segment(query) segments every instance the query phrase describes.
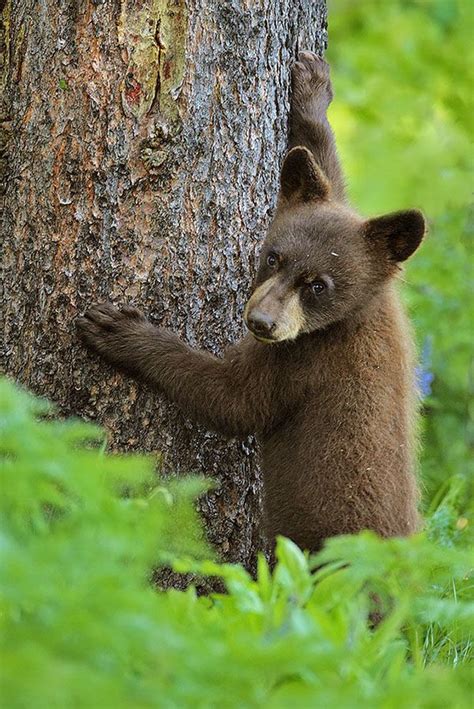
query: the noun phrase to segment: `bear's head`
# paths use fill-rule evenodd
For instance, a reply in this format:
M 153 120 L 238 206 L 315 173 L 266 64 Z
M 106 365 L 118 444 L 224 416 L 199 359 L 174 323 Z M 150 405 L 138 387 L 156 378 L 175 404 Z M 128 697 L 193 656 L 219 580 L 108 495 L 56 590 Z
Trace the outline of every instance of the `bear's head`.
M 381 292 L 381 286 L 399 270 L 398 264 L 404 261 L 418 248 L 425 231 L 425 220 L 418 210 L 403 211 L 372 219 L 364 220 L 345 205 L 331 199 L 330 184 L 310 152 L 305 147 L 296 147 L 289 152 L 282 167 L 280 195 L 276 215 L 262 248 L 254 292 L 247 303 L 244 316 L 248 328 L 257 339 L 264 342 L 278 342 L 295 339 L 301 334 L 321 330 L 335 323 L 352 317 L 366 307 Z

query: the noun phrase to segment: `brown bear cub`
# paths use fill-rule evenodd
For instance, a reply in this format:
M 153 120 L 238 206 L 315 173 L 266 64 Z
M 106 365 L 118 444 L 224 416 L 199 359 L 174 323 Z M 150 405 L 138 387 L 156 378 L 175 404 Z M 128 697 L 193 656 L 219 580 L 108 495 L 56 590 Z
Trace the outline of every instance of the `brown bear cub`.
M 244 312 L 250 334 L 219 359 L 203 351 L 194 351 L 168 330 L 152 326 L 135 308 L 95 305 L 77 323 L 84 342 L 112 364 L 145 381 L 178 405 L 185 413 L 214 430 L 233 437 L 256 433 L 260 444 L 264 482 L 264 516 L 267 536 L 286 535 L 304 549 L 317 551 L 328 536 L 370 529 L 383 536 L 407 535 L 418 529 L 417 488 L 414 471 L 414 419 L 416 404 L 411 335 L 394 283 L 402 263 L 418 248 L 426 229 L 422 214 L 414 209 L 365 220 L 347 205 L 342 174 L 326 112 L 332 97 L 328 65 L 308 51 L 300 53 L 294 68 L 289 152 L 282 166 L 280 193 L 275 217 L 263 246 L 255 287 Z

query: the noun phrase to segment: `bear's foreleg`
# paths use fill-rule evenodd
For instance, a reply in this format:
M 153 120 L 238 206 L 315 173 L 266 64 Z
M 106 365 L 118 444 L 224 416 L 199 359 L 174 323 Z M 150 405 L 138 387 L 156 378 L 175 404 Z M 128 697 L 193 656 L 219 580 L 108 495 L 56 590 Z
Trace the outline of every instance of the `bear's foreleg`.
M 291 104 L 290 121 L 289 149 L 298 146 L 304 146 L 310 150 L 331 184 L 332 194 L 336 200 L 345 201 L 345 187 L 343 174 L 337 153 L 334 136 L 327 118 L 327 110 L 333 96 L 329 72 L 329 65 L 314 53 L 307 51 L 301 51 L 292 69 L 292 84 L 293 88 Z
M 211 429 L 232 436 L 243 436 L 264 430 L 276 413 L 272 398 L 273 388 L 269 380 L 272 371 L 265 366 L 265 359 L 259 363 L 252 362 L 252 344 L 248 345 L 245 341 L 229 349 L 226 358 L 220 359 L 204 351 L 191 349 L 169 330 L 152 326 L 136 308 L 124 307 L 120 310 L 109 304 L 92 306 L 83 317 L 78 319 L 77 324 L 80 336 L 88 347 L 99 354 L 112 365 L 144 381 L 167 396 L 172 401 L 187 415 Z

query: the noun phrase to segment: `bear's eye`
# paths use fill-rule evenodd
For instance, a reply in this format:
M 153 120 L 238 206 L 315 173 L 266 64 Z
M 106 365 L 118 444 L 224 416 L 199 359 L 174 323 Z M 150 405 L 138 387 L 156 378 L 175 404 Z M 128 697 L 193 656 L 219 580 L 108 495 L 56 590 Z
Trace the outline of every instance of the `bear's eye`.
M 326 283 L 325 282 L 320 280 L 316 280 L 309 284 L 310 289 L 313 295 L 320 295 L 327 287 Z
M 270 252 L 267 257 L 266 261 L 267 265 L 271 268 L 274 268 L 278 263 L 278 256 L 274 252 Z

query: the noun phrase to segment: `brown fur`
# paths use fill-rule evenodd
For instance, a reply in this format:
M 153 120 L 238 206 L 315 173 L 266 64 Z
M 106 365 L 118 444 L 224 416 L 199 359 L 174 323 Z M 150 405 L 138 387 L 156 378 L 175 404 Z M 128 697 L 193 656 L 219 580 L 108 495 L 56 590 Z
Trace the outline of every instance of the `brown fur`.
M 290 146 L 294 146 L 283 164 L 278 210 L 262 250 L 255 290 L 244 315 L 252 334 L 228 350 L 223 360 L 189 347 L 170 331 L 152 326 L 136 309 L 126 307 L 119 310 L 110 305 L 93 306 L 77 324 L 85 343 L 115 365 L 148 382 L 198 421 L 231 437 L 257 433 L 261 449 L 264 486 L 265 525 L 270 539 L 281 533 L 314 552 L 328 536 L 371 529 L 384 536 L 408 535 L 418 526 L 413 437 L 415 405 L 412 349 L 409 329 L 393 283 L 399 264 L 418 247 L 424 232 L 423 216 L 413 210 L 366 221 L 347 207 L 342 176 L 325 110 L 332 96 L 326 63 L 308 52 L 302 52 L 294 67 Z

